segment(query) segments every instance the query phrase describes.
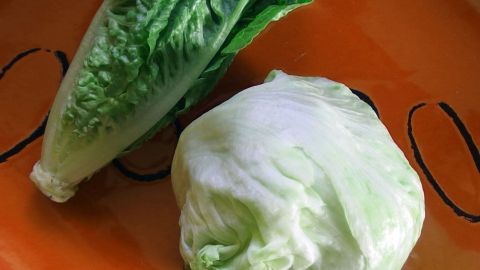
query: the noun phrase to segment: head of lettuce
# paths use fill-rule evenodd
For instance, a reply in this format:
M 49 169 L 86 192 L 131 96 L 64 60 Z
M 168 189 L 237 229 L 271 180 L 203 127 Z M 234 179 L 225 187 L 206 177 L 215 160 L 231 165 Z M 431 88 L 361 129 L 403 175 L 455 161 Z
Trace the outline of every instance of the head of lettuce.
M 268 77 L 266 83 L 243 91 L 193 122 L 182 134 L 175 155 L 172 170 L 172 179 L 177 201 L 182 211 L 180 220 L 181 230 L 180 248 L 183 258 L 190 269 L 268 270 L 337 269 L 401 269 L 419 236 L 424 218 L 424 197 L 419 178 L 372 109 L 353 94 L 346 86 L 323 78 L 297 77 L 274 71 Z

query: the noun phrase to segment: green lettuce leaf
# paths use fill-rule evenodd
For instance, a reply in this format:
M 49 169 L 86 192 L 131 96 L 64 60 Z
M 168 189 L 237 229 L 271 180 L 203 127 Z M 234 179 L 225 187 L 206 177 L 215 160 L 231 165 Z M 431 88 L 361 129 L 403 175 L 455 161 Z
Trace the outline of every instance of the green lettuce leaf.
M 314 0 L 273 1 L 258 1 L 253 5 L 248 8 L 234 27 L 219 51 L 206 68 L 180 101 L 159 121 L 145 134 L 134 142 L 124 153 L 141 146 L 144 142 L 152 137 L 160 130 L 175 120 L 178 116 L 187 111 L 194 105 L 205 98 L 213 89 L 217 83 L 224 75 L 234 58 L 239 51 L 249 45 L 253 40 L 270 22 L 278 20 L 294 9 L 312 2 Z
M 99 9 L 86 34 L 59 90 L 49 117 L 44 140 L 41 159 L 34 167 L 31 178 L 43 192 L 53 200 L 61 202 L 73 196 L 79 182 L 88 177 L 123 152 L 137 147 L 161 128 L 173 121 L 178 114 L 184 112 L 207 95 L 225 72 L 237 52 L 248 44 L 270 21 L 278 19 L 289 11 L 311 1 L 185 0 L 106 0 Z

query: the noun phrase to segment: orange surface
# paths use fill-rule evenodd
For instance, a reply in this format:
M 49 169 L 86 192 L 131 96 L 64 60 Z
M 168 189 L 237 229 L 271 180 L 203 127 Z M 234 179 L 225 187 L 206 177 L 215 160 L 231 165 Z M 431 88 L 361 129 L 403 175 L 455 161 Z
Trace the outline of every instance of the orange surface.
M 470 151 L 455 124 L 438 103 L 445 102 L 454 110 L 477 145 L 477 156 L 480 142 L 480 4 L 477 0 L 358 1 L 316 0 L 315 4 L 298 10 L 283 20 L 270 26 L 254 43 L 240 54 L 212 96 L 181 119 L 183 126 L 207 109 L 244 88 L 261 82 L 270 69 L 277 68 L 292 74 L 323 76 L 342 82 L 369 95 L 379 110 L 381 118 L 420 176 L 425 192 L 427 213 L 422 235 L 404 269 L 480 269 L 480 225 L 456 214 L 441 198 L 427 179 L 414 156 L 407 130 L 409 110 L 417 104 L 426 103 L 414 112 L 411 119 L 412 133 L 425 164 L 448 198 L 461 209 L 475 216 L 480 216 L 480 175 Z M 179 211 L 176 207 L 169 180 L 152 183 L 140 183 L 129 180 L 112 166 L 105 168 L 90 181 L 83 184 L 77 196 L 65 204 L 53 203 L 38 192 L 28 178 L 32 165 L 40 156 L 41 137 L 0 165 L 0 269 L 181 269 L 182 263 L 177 249 L 179 233 L 178 223 Z M 20 52 L 37 47 L 43 49 L 18 60 L 0 79 L 0 154 L 8 150 L 35 130 L 47 113 L 61 79 L 61 68 L 52 51 L 62 50 L 71 60 L 83 34 L 101 1 L 1 0 L 0 5 L 0 66 L 4 67 Z M 138 172 L 152 172 L 167 166 L 175 145 L 174 129 L 169 128 L 143 148 L 122 159 L 126 166 Z

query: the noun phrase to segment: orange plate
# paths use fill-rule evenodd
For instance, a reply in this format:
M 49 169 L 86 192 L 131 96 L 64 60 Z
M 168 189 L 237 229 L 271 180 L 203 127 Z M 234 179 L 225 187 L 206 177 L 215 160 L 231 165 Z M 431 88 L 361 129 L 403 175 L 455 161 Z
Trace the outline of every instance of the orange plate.
M 426 197 L 427 214 L 422 236 L 404 269 L 480 269 L 480 206 L 480 186 L 478 145 L 480 140 L 480 4 L 477 0 L 369 1 L 316 0 L 313 5 L 299 9 L 280 22 L 272 24 L 251 46 L 239 54 L 230 70 L 212 95 L 179 121 L 184 126 L 201 113 L 242 89 L 260 83 L 271 69 L 282 69 L 291 74 L 323 76 L 342 82 L 368 95 L 377 107 L 382 120 L 421 177 Z M 9 158 L 0 161 L 0 269 L 181 269 L 182 262 L 178 252 L 179 212 L 175 204 L 169 179 L 150 183 L 134 182 L 113 166 L 106 167 L 90 181 L 83 184 L 76 197 L 64 204 L 53 203 L 38 192 L 27 177 L 41 150 L 41 131 L 35 131 L 47 113 L 61 79 L 63 51 L 68 59 L 72 58 L 84 32 L 101 1 L 0 0 L 0 66 L 4 67 L 0 75 L 0 154 Z M 153 174 L 167 167 L 176 143 L 173 126 L 161 133 L 145 147 L 123 158 L 121 162 L 126 168 L 139 174 Z

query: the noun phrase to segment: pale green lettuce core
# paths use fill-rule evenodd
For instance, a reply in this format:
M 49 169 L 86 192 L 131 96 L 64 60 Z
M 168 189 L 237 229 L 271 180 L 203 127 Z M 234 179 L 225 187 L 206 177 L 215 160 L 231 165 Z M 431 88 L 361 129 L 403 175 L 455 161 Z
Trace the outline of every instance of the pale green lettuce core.
M 64 201 L 73 196 L 79 182 L 91 175 L 121 153 L 137 147 L 175 119 L 178 114 L 184 112 L 207 95 L 225 72 L 237 52 L 249 44 L 269 22 L 279 19 L 295 8 L 308 4 L 312 0 L 278 0 L 272 1 L 228 0 L 105 0 L 96 15 L 80 46 L 56 97 L 48 122 L 40 161 L 35 165 L 31 178 L 44 193 L 56 201 Z
M 297 77 L 274 71 L 268 78 L 266 83 L 243 91 L 221 105 L 204 114 L 185 129 L 177 146 L 172 169 L 172 181 L 178 204 L 182 211 L 180 219 L 181 230 L 180 249 L 186 264 L 193 270 L 233 270 L 372 269 L 380 270 L 401 269 L 420 234 L 424 218 L 424 196 L 419 178 L 372 109 L 343 85 L 323 78 Z

